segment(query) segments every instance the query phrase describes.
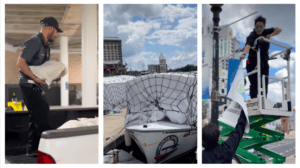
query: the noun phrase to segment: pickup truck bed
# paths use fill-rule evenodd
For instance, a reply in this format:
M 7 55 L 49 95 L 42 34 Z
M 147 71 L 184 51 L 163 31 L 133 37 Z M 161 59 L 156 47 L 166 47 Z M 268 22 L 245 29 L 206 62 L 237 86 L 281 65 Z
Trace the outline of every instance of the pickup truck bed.
M 36 163 L 36 157 L 28 157 L 25 155 L 26 149 L 26 145 L 28 133 L 27 134 L 29 124 L 28 113 L 27 111 L 6 111 L 5 114 L 5 158 L 6 162 L 13 163 Z M 53 128 L 57 128 L 67 121 L 72 120 L 79 118 L 94 118 L 96 115 L 98 118 L 98 107 L 76 107 L 50 107 L 49 119 L 52 124 Z M 54 131 L 56 130 L 51 130 Z

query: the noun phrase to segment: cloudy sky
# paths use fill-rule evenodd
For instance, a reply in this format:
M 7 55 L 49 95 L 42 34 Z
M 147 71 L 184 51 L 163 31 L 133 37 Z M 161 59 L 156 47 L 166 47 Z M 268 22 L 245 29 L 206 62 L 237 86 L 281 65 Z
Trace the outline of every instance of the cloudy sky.
M 233 35 L 237 37 L 243 47 L 247 37 L 254 28 L 254 20 L 257 16 L 261 15 L 266 18 L 266 28 L 274 27 L 278 27 L 282 29 L 282 32 L 278 35 L 271 38 L 272 42 L 273 41 L 279 42 L 287 46 L 293 47 L 291 55 L 290 67 L 291 71 L 291 77 L 292 103 L 295 108 L 295 5 L 274 4 L 260 4 L 258 5 L 254 4 L 248 5 L 244 4 L 238 5 L 228 4 L 222 5 L 222 11 L 220 14 L 220 25 L 228 24 L 243 17 L 252 13 L 258 11 L 258 13 L 243 20 L 231 26 L 233 30 Z M 277 59 L 275 60 L 269 61 L 270 69 L 270 76 L 277 77 L 283 77 L 287 75 L 287 62 L 282 59 Z M 268 98 L 276 102 L 280 102 L 282 98 L 281 93 L 281 85 L 278 81 L 278 83 L 269 84 L 269 89 Z M 203 17 L 212 18 L 212 13 L 210 10 L 210 5 L 202 5 L 202 13 Z M 269 52 L 272 54 L 284 49 L 271 44 Z M 244 68 L 246 65 L 246 59 L 243 60 Z M 248 99 L 251 97 L 247 96 L 245 97 Z M 249 87 L 249 83 L 248 81 L 247 87 Z
M 182 67 L 191 64 L 197 65 L 197 5 L 164 5 L 158 4 L 154 5 L 142 4 L 137 5 L 131 4 L 122 4 L 120 5 L 114 4 L 104 5 L 104 36 L 116 37 L 116 36 L 122 40 L 123 61 L 127 63 L 127 67 L 133 70 L 147 70 L 147 64 L 159 64 L 158 58 L 161 52 L 166 56 L 167 65 L 172 69 Z

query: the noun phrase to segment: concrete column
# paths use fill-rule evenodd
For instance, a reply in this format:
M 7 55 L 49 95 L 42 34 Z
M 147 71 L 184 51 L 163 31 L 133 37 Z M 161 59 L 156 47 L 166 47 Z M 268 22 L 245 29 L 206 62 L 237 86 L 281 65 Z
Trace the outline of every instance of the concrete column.
M 82 106 L 85 107 L 97 106 L 97 93 L 98 91 L 96 86 L 97 82 L 97 46 L 98 42 L 97 35 L 98 37 L 97 28 L 98 18 L 97 9 L 97 5 L 95 4 L 88 4 L 86 5 L 82 5 L 82 19 L 81 17 L 82 23 Z
M 61 88 L 61 106 L 69 106 L 69 73 L 66 73 L 68 74 L 61 78 Z M 68 50 L 68 37 L 64 36 L 61 36 L 60 39 L 60 60 L 66 67 L 68 71 L 69 67 L 68 69 L 69 62 L 68 57 L 69 59 Z

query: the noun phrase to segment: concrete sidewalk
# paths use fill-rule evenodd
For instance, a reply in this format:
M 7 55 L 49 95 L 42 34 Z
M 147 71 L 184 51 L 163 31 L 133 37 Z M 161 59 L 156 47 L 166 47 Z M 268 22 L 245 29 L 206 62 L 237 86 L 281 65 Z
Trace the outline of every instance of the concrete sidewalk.
M 286 162 L 283 164 L 295 164 L 295 159 L 296 161 L 295 155 L 292 155 L 286 158 Z
M 288 133 L 290 134 L 285 133 L 285 139 L 295 139 L 295 130 L 293 130 Z

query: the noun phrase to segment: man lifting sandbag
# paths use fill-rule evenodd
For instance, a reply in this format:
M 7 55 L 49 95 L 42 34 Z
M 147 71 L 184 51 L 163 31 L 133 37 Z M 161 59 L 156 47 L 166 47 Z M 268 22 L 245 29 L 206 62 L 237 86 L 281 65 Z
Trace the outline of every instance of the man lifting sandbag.
M 45 17 L 41 22 L 41 31 L 37 34 L 29 38 L 24 44 L 23 49 L 17 62 L 17 66 L 20 71 L 19 83 L 22 93 L 24 101 L 28 109 L 29 115 L 29 124 L 28 139 L 26 156 L 32 156 L 36 155 L 41 135 L 43 131 L 51 129 L 48 118 L 49 112 L 49 105 L 45 98 L 43 93 L 42 86 L 46 84 L 45 80 L 38 77 L 32 72 L 29 66 L 38 66 L 50 60 L 50 47 L 48 43 L 53 43 L 58 33 L 63 32 L 60 28 L 56 19 L 52 17 Z M 64 72 L 62 72 L 57 79 L 60 79 Z

